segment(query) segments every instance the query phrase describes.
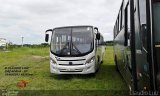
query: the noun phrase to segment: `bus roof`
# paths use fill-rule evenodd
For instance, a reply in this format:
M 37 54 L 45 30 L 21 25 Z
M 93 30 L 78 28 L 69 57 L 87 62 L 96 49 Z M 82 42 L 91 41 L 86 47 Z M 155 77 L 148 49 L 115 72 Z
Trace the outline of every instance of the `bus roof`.
M 79 27 L 93 27 L 95 26 L 87 25 L 78 25 L 74 26 L 68 26 L 56 27 L 54 29 L 64 28 L 68 28 Z

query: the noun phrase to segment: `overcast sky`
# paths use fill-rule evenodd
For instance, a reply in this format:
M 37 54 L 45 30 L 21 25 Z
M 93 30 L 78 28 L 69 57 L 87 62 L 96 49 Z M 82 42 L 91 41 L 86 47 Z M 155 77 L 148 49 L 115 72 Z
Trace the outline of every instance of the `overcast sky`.
M 33 44 L 37 44 L 45 42 L 44 39 L 44 34 L 46 29 L 63 26 L 74 25 L 91 25 L 96 26 L 100 29 L 99 30 L 103 35 L 105 40 L 112 40 L 113 38 L 113 27 L 120 7 L 122 0 L 0 0 L 0 38 L 5 38 L 9 41 L 13 42 L 15 44 L 21 44 L 21 38 L 23 35 L 24 39 L 24 43 Z

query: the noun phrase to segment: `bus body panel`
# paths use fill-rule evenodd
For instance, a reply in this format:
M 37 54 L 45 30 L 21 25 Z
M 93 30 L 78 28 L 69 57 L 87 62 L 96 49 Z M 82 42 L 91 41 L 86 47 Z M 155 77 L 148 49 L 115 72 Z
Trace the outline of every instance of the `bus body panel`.
M 126 82 L 129 86 L 130 87 L 132 82 L 131 81 L 131 73 L 128 67 L 132 66 L 131 65 L 130 57 L 131 55 L 131 51 L 129 47 L 130 46 L 124 46 L 125 36 L 124 38 L 125 34 L 125 31 L 124 26 L 114 40 L 114 48 L 116 60 L 115 60 L 117 64 L 117 66 L 119 70 L 120 73 L 122 74 L 124 75 L 122 75 Z
M 126 11 L 128 12 L 126 7 L 130 6 L 130 0 L 123 0 L 114 28 L 114 52 L 115 62 L 118 69 L 130 88 L 131 91 L 133 86 L 133 71 L 132 65 L 135 64 L 131 62 L 132 60 L 132 55 L 131 50 L 133 50 L 134 49 L 130 46 L 133 41 L 135 42 L 135 56 L 136 72 L 136 76 L 135 76 L 137 80 L 134 84 L 137 84 L 137 90 L 141 91 L 144 90 L 148 90 L 152 91 L 157 89 L 160 90 L 160 74 L 159 68 L 160 60 L 160 44 L 159 35 L 160 33 L 156 33 L 156 32 L 160 32 L 160 27 L 158 27 L 160 23 L 160 1 L 158 0 L 134 0 L 134 12 L 130 13 L 129 13 L 132 19 L 133 19 L 134 16 L 134 27 L 132 25 L 131 28 L 134 28 L 135 35 L 135 37 L 132 41 L 130 37 L 131 33 L 128 29 L 127 29 L 129 25 L 126 24 L 128 24 Z M 159 41 L 157 43 L 156 39 L 157 40 Z M 125 22 L 124 24 L 123 26 L 123 22 Z
M 95 61 L 93 61 L 93 62 L 89 64 L 85 64 L 87 59 L 88 59 L 94 56 L 95 55 L 94 50 L 93 52 L 85 56 L 79 57 L 58 57 L 54 56 L 51 52 L 50 55 L 50 57 L 55 60 L 57 64 L 54 64 L 51 60 L 50 63 L 50 69 L 51 73 L 58 74 L 84 74 L 95 73 Z M 72 62 L 73 65 L 69 65 L 69 62 Z
M 156 72 L 155 72 L 157 76 L 155 77 L 157 86 L 156 87 L 159 91 L 160 89 L 160 26 L 159 28 L 160 20 L 160 1 L 158 0 L 153 0 L 152 3 L 152 8 L 153 12 L 152 10 L 153 16 L 152 14 L 153 19 L 152 17 L 153 23 L 153 37 L 154 41 L 153 39 L 154 43 L 153 47 L 154 49 L 154 59 L 155 61 L 154 62 L 156 63 L 155 68 L 156 68 Z
M 141 18 L 142 18 L 139 12 L 140 10 L 139 1 L 136 1 L 134 2 L 136 10 L 134 14 L 135 28 L 135 39 L 136 37 L 135 41 L 136 45 L 135 43 L 136 53 L 136 61 L 137 67 L 136 71 L 137 70 L 138 90 L 143 90 L 144 88 L 145 87 L 149 89 L 150 89 L 149 71 L 148 67 L 149 69 L 149 63 L 147 61 L 147 55 L 146 51 L 143 46 L 141 40 L 142 40 L 140 36 L 142 36 L 141 26 L 140 22 L 141 24 Z M 141 1 L 140 3 L 142 3 Z

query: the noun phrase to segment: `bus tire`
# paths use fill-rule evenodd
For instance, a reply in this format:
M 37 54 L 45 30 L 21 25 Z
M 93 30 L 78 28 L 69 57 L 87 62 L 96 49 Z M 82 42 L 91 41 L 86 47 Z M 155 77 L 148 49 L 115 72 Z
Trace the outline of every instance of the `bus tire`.
M 95 72 L 95 74 L 99 72 L 99 67 L 98 67 Z
M 115 68 L 118 73 L 119 71 L 117 64 L 117 57 L 115 55 Z
M 103 52 L 102 59 L 101 63 L 103 64 L 104 60 L 104 54 Z
M 104 61 L 102 59 L 101 63 L 102 65 Z
M 97 68 L 95 68 L 96 71 L 95 72 L 96 74 L 99 70 L 101 62 L 100 61 L 100 57 L 98 55 L 97 57 L 98 63 L 97 61 L 98 65 Z
M 96 72 L 94 73 L 90 73 L 89 76 L 91 77 L 95 77 L 96 76 Z

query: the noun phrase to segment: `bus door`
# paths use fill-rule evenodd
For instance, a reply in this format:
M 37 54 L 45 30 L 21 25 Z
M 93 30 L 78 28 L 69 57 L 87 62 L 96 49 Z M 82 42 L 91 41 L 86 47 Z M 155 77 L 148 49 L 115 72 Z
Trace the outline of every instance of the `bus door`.
M 150 44 L 151 40 L 151 35 L 149 35 L 150 33 L 150 20 L 147 18 L 150 18 L 150 14 L 148 10 L 149 10 L 149 6 L 147 2 L 149 1 L 146 0 L 138 0 L 137 2 L 137 6 L 135 10 L 138 12 L 137 15 L 137 22 L 138 20 L 137 24 L 134 25 L 138 27 L 134 30 L 137 30 L 137 36 L 141 38 L 135 42 L 137 42 L 136 47 L 137 45 L 136 52 L 136 56 L 137 70 L 136 70 L 137 72 L 138 90 L 150 90 L 151 86 L 151 79 L 150 70 L 151 68 L 149 59 L 150 61 L 151 57 L 149 54 L 151 50 L 149 50 L 151 49 L 147 47 L 152 45 Z
M 126 80 L 129 86 L 130 89 L 131 87 L 131 80 L 132 82 L 131 77 L 131 25 L 130 27 L 131 22 L 130 18 L 131 16 L 130 7 L 130 3 L 128 3 L 125 8 L 124 13 L 125 11 L 125 17 L 124 15 L 125 20 L 124 24 L 125 22 L 125 45 L 124 43 L 125 47 L 125 51 L 124 60 L 125 58 L 124 62 L 125 60 L 124 65 L 125 63 L 124 68 L 125 80 Z
M 157 68 L 157 74 L 156 79 L 157 77 L 157 87 L 159 91 L 160 89 L 160 1 L 158 0 L 153 0 L 153 33 L 154 31 L 153 35 L 154 33 L 153 39 L 154 37 L 154 43 L 155 55 L 154 59 L 155 57 L 155 61 L 156 67 L 154 68 Z

